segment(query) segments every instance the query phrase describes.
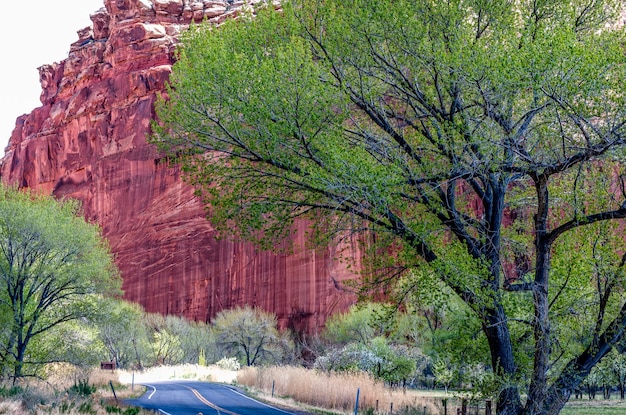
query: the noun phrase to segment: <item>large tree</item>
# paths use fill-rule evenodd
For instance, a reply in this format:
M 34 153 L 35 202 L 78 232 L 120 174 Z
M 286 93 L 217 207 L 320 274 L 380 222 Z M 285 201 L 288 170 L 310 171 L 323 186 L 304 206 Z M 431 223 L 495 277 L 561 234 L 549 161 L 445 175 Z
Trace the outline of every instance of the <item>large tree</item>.
M 43 349 L 29 347 L 52 332 L 59 333 L 64 324 L 77 319 L 91 317 L 96 311 L 96 296 L 103 294 L 120 295 L 120 279 L 111 254 L 97 226 L 86 222 L 80 215 L 79 206 L 74 200 L 58 201 L 49 196 L 0 186 L 0 314 L 4 324 L 0 331 L 0 362 L 14 380 L 26 375 L 33 375 L 41 364 L 58 359 L 59 352 L 53 357 L 42 355 Z
M 217 29 L 195 26 L 184 37 L 167 98 L 159 103 L 155 138 L 167 151 L 180 156 L 188 176 L 207 204 L 210 218 L 221 231 L 271 246 L 291 231 L 290 223 L 299 218 L 312 218 L 315 238 L 354 230 L 369 235 L 376 255 L 367 282 L 392 285 L 411 273 L 437 277 L 464 301 L 478 319 L 490 351 L 491 366 L 499 385 L 496 411 L 500 414 L 556 414 L 598 361 L 624 338 L 626 311 L 621 295 L 624 281 L 623 259 L 616 250 L 601 255 L 583 239 L 622 238 L 618 227 L 604 226 L 626 217 L 626 193 L 621 178 L 626 140 L 624 31 L 614 23 L 622 2 L 606 0 L 542 1 L 469 0 L 425 1 L 381 0 L 296 0 L 284 3 L 278 13 L 270 6 L 251 19 L 248 14 Z M 552 330 L 555 307 L 582 287 L 589 288 L 585 312 L 582 346 L 557 354 L 566 330 Z M 586 266 L 568 273 L 568 259 L 586 254 Z M 520 365 L 518 345 L 529 343 L 530 367 Z M 420 288 L 403 282 L 406 290 Z

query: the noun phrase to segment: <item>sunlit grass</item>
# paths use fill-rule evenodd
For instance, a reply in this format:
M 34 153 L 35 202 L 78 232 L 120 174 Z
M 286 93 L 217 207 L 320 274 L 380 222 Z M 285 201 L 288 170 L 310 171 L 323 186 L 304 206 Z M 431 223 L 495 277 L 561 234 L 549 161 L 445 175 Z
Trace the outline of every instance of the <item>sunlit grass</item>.
M 588 406 L 583 406 L 569 407 L 567 406 L 562 410 L 561 415 L 626 415 L 626 407 L 618 407 L 604 406 L 600 407 Z
M 113 413 L 140 415 L 148 415 L 152 412 L 129 408 L 123 404 L 122 400 L 143 393 L 143 388 L 139 387 L 132 391 L 130 387 L 119 382 L 117 372 L 81 368 L 64 364 L 56 364 L 47 366 L 45 373 L 45 380 L 29 379 L 21 380 L 15 387 L 11 384 L 0 385 L 5 398 L 0 398 L 0 414 L 23 415 L 58 415 L 62 414 L 71 415 L 85 414 L 102 415 Z M 74 385 L 83 385 L 82 389 Z M 112 390 L 115 390 L 116 400 Z
M 626 402 L 616 398 L 609 400 L 600 399 L 594 400 L 589 400 L 585 399 L 581 400 L 573 400 L 567 403 L 560 415 L 626 415 Z
M 158 380 L 189 379 L 228 383 L 235 381 L 240 385 L 247 387 L 260 398 L 274 404 L 297 407 L 310 412 L 353 414 L 357 390 L 359 390 L 359 413 L 367 413 L 368 409 L 377 413 L 390 413 L 393 404 L 393 413 L 443 415 L 442 399 L 447 397 L 442 391 L 389 389 L 382 382 L 376 381 L 365 374 L 327 374 L 299 367 L 261 367 L 244 368 L 238 372 L 222 369 L 216 366 L 185 365 L 153 368 L 142 372 L 128 372 L 121 370 L 80 369 L 69 365 L 51 365 L 47 372 L 45 381 L 30 380 L 20 383 L 15 393 L 0 398 L 0 415 L 44 415 L 75 415 L 87 413 L 97 415 L 135 411 L 139 415 L 149 415 L 153 412 L 126 407 L 122 402 L 126 398 L 141 396 L 145 390 L 139 383 Z M 626 402 L 616 399 L 609 400 L 585 400 L 570 401 L 563 410 L 561 415 L 626 415 Z M 85 381 L 96 390 L 86 397 L 69 392 L 74 384 Z M 453 393 L 447 395 L 449 414 L 455 414 L 460 403 Z M 3 385 L 5 392 L 12 390 L 11 385 Z M 118 402 L 114 398 L 111 385 L 115 388 Z M 479 413 L 484 413 L 483 401 Z
M 341 412 L 349 412 L 353 410 L 356 402 L 357 389 L 359 393 L 359 408 L 363 410 L 370 408 L 374 410 L 388 411 L 392 404 L 395 409 L 410 407 L 422 409 L 426 406 L 428 413 L 439 413 L 433 399 L 402 391 L 402 389 L 394 390 L 385 387 L 383 383 L 375 380 L 363 373 L 341 374 L 327 374 L 299 367 L 267 367 L 263 368 L 250 367 L 241 370 L 237 378 L 238 383 L 263 392 L 267 395 L 271 394 L 273 385 L 275 396 L 290 398 L 298 402 L 313 406 Z

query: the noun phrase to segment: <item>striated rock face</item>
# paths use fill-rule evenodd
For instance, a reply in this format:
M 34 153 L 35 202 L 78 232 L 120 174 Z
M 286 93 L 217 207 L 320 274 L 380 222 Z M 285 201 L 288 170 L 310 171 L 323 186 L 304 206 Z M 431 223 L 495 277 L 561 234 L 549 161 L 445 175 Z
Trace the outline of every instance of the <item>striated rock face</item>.
M 354 302 L 354 296 L 342 289 L 342 282 L 353 277 L 343 264 L 333 260 L 339 249 L 358 257 L 357 246 L 330 247 L 319 251 L 305 250 L 303 237 L 306 223 L 298 223 L 295 235 L 296 252 L 289 256 L 257 251 L 250 243 L 214 239 L 214 230 L 205 219 L 202 206 L 193 194 L 193 189 L 182 181 L 179 170 L 162 162 L 153 146 L 146 144 L 155 100 L 170 75 L 177 35 L 192 21 L 207 20 L 217 22 L 235 16 L 243 5 L 243 1 L 141 0 L 104 0 L 105 7 L 91 15 L 93 26 L 79 31 L 79 40 L 72 44 L 66 61 L 40 67 L 42 106 L 18 119 L 0 168 L 2 181 L 82 200 L 85 216 L 100 224 L 121 269 L 126 299 L 142 304 L 147 311 L 181 315 L 198 320 L 209 320 L 220 310 L 243 304 L 255 305 L 276 313 L 282 326 L 313 332 L 322 325 L 329 314 L 346 308 Z

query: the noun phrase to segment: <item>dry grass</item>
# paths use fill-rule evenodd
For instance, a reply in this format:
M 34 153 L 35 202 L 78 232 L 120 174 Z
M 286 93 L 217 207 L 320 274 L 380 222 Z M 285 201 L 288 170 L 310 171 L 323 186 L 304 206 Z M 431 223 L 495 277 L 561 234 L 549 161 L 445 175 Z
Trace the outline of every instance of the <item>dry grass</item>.
M 278 405 L 290 405 L 304 409 L 303 405 L 349 414 L 353 411 L 357 388 L 360 389 L 359 407 L 361 411 L 378 408 L 380 413 L 388 413 L 391 403 L 395 411 L 408 407 L 422 409 L 426 407 L 429 413 L 439 413 L 432 398 L 424 397 L 414 393 L 404 393 L 400 390 L 391 390 L 382 384 L 363 374 L 329 375 L 298 367 L 245 368 L 238 372 L 221 369 L 216 366 L 181 365 L 172 367 L 160 367 L 141 372 L 107 371 L 97 369 L 86 371 L 69 366 L 58 366 L 51 368 L 46 381 L 31 381 L 21 385 L 23 392 L 0 403 L 0 414 L 25 415 L 29 414 L 42 415 L 75 415 L 87 413 L 95 415 L 106 415 L 108 407 L 118 406 L 114 399 L 109 383 L 114 385 L 119 400 L 143 394 L 144 388 L 136 384 L 161 380 L 182 379 L 204 380 L 227 383 L 237 382 L 249 387 Z M 88 378 L 88 384 L 96 387 L 96 391 L 88 396 L 77 396 L 67 392 L 75 383 Z M 273 381 L 275 395 L 282 399 L 270 399 Z M 153 412 L 141 411 L 146 415 Z M 131 391 L 133 379 L 135 384 Z
M 390 408 L 391 404 L 396 408 L 404 408 L 409 407 L 423 409 L 425 406 L 430 413 L 436 413 L 437 410 L 432 399 L 427 398 L 387 388 L 381 383 L 364 374 L 335 374 L 329 375 L 299 367 L 278 367 L 258 368 L 253 367 L 240 370 L 237 379 L 238 383 L 270 394 L 274 382 L 274 394 L 283 397 L 288 397 L 300 402 L 313 406 L 346 413 L 351 412 L 354 408 L 357 390 L 360 389 L 359 402 L 359 409 L 364 410 L 368 408 L 383 411 Z
M 111 409 L 117 407 L 125 407 L 120 403 L 116 402 L 110 385 L 114 385 L 117 398 L 120 400 L 141 394 L 144 390 L 136 387 L 134 392 L 126 385 L 120 383 L 117 373 L 98 369 L 90 370 L 81 369 L 70 365 L 50 365 L 46 372 L 46 380 L 38 380 L 30 379 L 22 381 L 19 385 L 19 391 L 0 403 L 0 414 L 23 415 L 61 415 L 59 414 L 74 415 L 82 414 L 103 415 L 111 413 Z M 87 396 L 69 391 L 71 387 L 81 381 L 87 381 L 88 385 L 95 387 L 95 391 Z M 140 411 L 139 414 L 154 414 L 147 411 Z
M 17 414 L 21 413 L 22 409 L 21 402 L 20 402 L 13 400 L 7 400 L 9 401 L 4 401 L 0 402 L 0 414 Z

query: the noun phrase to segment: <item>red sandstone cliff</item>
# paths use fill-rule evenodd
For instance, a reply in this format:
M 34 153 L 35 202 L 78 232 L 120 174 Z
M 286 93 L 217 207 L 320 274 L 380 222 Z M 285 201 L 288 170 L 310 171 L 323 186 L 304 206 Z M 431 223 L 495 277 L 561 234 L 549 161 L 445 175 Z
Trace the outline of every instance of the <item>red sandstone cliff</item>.
M 243 304 L 257 305 L 276 313 L 282 326 L 292 326 L 300 330 L 315 331 L 331 312 L 346 309 L 355 297 L 340 289 L 341 282 L 352 276 L 343 265 L 333 260 L 336 247 L 318 251 L 304 250 L 304 223 L 300 223 L 295 234 L 297 252 L 287 257 L 258 251 L 251 244 L 214 239 L 214 230 L 204 217 L 203 208 L 193 194 L 193 189 L 182 181 L 178 170 L 161 162 L 154 148 L 146 142 L 156 94 L 163 89 L 171 70 L 173 51 L 177 36 L 193 19 L 218 22 L 237 13 L 243 2 L 175 0 L 104 0 L 105 6 L 91 16 L 93 27 L 81 30 L 65 61 L 40 67 L 42 106 L 18 119 L 0 168 L 1 181 L 82 200 L 86 217 L 99 223 L 109 241 L 122 273 L 126 299 L 142 304 L 147 311 L 181 315 L 198 320 L 208 320 L 220 310 Z M 356 247 L 343 247 L 356 253 Z

